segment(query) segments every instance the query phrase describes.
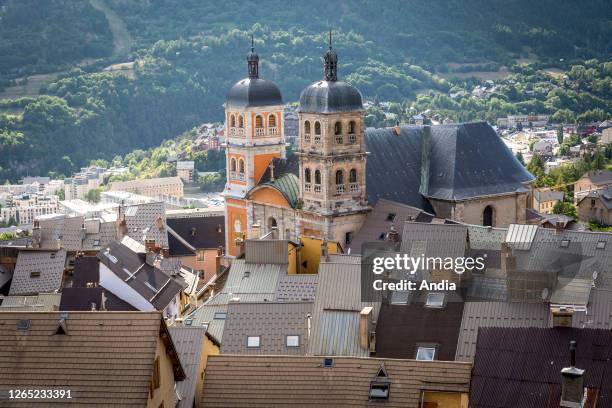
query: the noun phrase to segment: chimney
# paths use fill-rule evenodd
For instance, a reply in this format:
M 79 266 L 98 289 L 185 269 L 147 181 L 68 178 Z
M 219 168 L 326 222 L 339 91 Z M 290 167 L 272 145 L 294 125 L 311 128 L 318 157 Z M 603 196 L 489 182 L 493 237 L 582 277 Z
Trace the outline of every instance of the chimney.
M 162 217 L 160 216 L 158 216 L 156 220 L 156 225 L 159 230 L 162 230 L 164 227 L 164 222 Z
M 551 309 L 552 317 L 552 321 L 553 327 L 572 327 L 572 323 L 574 311 L 571 309 L 564 307 L 556 307 Z
M 360 311 L 359 330 L 359 339 L 360 347 L 366 350 L 369 350 L 370 333 L 372 318 L 372 307 L 365 307 Z
M 102 291 L 101 294 L 101 301 L 100 310 L 102 311 L 106 311 L 106 303 L 107 299 L 104 291 Z
M 40 223 L 38 220 L 34 220 L 32 232 L 32 246 L 35 248 L 41 248 L 42 234 L 40 227 Z
M 564 230 L 564 226 L 562 221 L 557 220 L 555 223 L 555 233 L 557 234 L 561 234 Z
M 241 238 L 237 238 L 235 241 L 237 252 L 236 256 L 238 257 L 244 254 L 245 250 L 245 241 Z
M 581 369 L 575 367 L 576 363 L 576 341 L 570 341 L 571 366 L 561 369 L 562 381 L 562 392 L 561 396 L 560 407 L 582 408 L 586 400 L 586 390 L 583 383 L 585 370 Z
M 156 252 L 156 243 L 155 239 L 145 239 L 145 249 L 147 253 L 152 252 Z
M 118 219 L 117 220 L 116 233 L 118 240 L 120 240 L 127 234 L 128 230 L 124 215 L 120 215 Z
M 511 248 L 507 242 L 503 242 L 501 245 L 501 265 L 502 273 L 507 277 L 508 272 L 512 272 L 516 270 L 516 258 L 513 256 Z
M 217 253 L 215 257 L 215 275 L 219 274 L 221 270 L 221 263 L 222 253 L 222 248 L 220 247 L 218 248 L 217 249 Z
M 396 121 L 396 123 L 394 127 L 394 131 L 396 135 L 400 135 L 401 131 L 400 122 L 398 121 L 400 120 Z
M 399 234 L 396 229 L 393 223 L 390 226 L 388 236 L 388 241 L 393 242 L 398 242 L 400 241 Z
M 97 311 L 96 304 L 97 303 L 93 302 L 91 303 L 91 307 L 90 311 Z
M 261 227 L 259 223 L 257 222 L 256 222 L 251 225 L 251 238 L 254 239 L 259 239 L 261 236 Z
M 323 239 L 321 243 L 321 255 L 323 259 L 323 261 L 328 261 L 329 259 L 329 253 L 328 244 L 327 240 Z

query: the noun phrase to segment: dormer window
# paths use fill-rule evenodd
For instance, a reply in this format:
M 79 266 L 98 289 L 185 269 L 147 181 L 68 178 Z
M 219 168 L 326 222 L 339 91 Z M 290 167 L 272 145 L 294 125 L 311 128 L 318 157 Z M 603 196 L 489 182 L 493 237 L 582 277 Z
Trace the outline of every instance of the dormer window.
M 562 248 L 568 248 L 570 244 L 570 240 L 568 239 L 563 239 L 562 241 L 561 239 L 560 246 Z
M 390 381 L 387 374 L 384 364 L 381 364 L 376 376 L 370 383 L 369 396 L 369 400 L 388 400 L 390 392 Z
M 425 306 L 429 308 L 440 308 L 444 307 L 445 295 L 444 293 L 429 293 L 428 292 L 426 301 Z
M 596 245 L 596 249 L 605 249 L 606 245 L 606 241 L 598 241 Z

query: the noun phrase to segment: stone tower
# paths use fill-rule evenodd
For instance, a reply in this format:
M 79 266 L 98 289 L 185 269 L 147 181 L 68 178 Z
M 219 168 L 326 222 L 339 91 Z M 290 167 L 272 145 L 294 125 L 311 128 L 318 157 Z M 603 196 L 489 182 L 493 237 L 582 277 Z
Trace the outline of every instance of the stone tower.
M 226 98 L 225 111 L 227 143 L 226 152 L 227 180 L 224 191 L 226 203 L 225 215 L 226 223 L 226 253 L 234 257 L 237 251 L 235 239 L 246 238 L 247 224 L 246 193 L 256 185 L 274 157 L 285 157 L 285 142 L 283 124 L 284 106 L 280 90 L 273 82 L 259 78 L 259 56 L 255 52 L 252 38 L 251 51 L 247 54 L 248 77 L 237 82 L 229 91 Z
M 302 235 L 313 236 L 338 242 L 344 245 L 350 242 L 352 234 L 359 229 L 369 208 L 367 204 L 365 182 L 366 153 L 364 147 L 364 111 L 361 94 L 356 88 L 345 82 L 338 80 L 337 71 L 338 56 L 332 48 L 330 32 L 329 50 L 324 54 L 324 80 L 313 83 L 302 91 L 298 110 L 300 143 L 298 154 L 300 158 L 300 195 L 302 207 Z

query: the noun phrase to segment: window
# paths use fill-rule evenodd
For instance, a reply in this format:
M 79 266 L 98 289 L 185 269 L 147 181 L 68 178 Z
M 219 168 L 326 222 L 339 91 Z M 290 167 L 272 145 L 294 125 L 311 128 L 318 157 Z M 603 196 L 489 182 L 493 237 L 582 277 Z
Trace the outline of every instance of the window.
M 341 122 L 335 122 L 334 129 L 334 134 L 337 135 L 341 135 L 342 133 L 342 126 Z
M 570 243 L 570 240 L 566 239 L 563 239 L 560 244 L 560 247 L 563 248 L 568 248 Z
M 349 173 L 349 183 L 356 183 L 357 181 L 357 170 L 355 169 L 351 169 Z
M 395 220 L 396 214 L 394 213 L 389 213 L 387 216 L 386 221 L 393 222 Z
M 494 212 L 493 207 L 489 205 L 490 206 L 486 206 L 483 212 L 483 226 L 494 226 Z
M 355 134 L 356 132 L 356 122 L 354 121 L 350 121 L 349 124 L 349 134 Z
M 214 317 L 215 320 L 225 320 L 227 317 L 227 313 L 225 312 L 215 312 Z
M 204 261 L 205 259 L 205 251 L 203 250 L 197 250 L 196 255 L 196 260 L 200 262 Z
M 268 126 L 271 127 L 275 127 L 276 125 L 276 116 L 274 114 L 270 114 L 268 117 Z
M 304 133 L 306 134 L 310 134 L 311 132 L 311 126 L 309 121 L 305 121 L 304 126 Z
M 315 135 L 321 135 L 321 126 L 319 122 L 317 122 L 319 121 L 315 122 L 315 129 L 314 131 Z
M 231 158 L 230 165 L 230 171 L 235 172 L 236 172 L 236 160 L 235 158 Z
M 591 200 L 591 207 L 594 207 L 595 205 L 595 199 L 591 199 L 590 202 Z
M 337 185 L 342 184 L 343 184 L 343 171 L 341 170 L 337 170 L 335 174 L 335 180 Z
M 244 173 L 245 171 L 245 164 L 243 159 L 240 159 L 239 162 L 239 173 Z
M 244 126 L 244 119 L 242 115 L 241 114 L 238 118 L 238 126 L 239 128 L 243 128 Z
M 248 336 L 247 339 L 247 347 L 250 348 L 256 348 L 260 347 L 260 336 Z
M 236 120 L 234 115 L 232 114 L 230 117 L 230 127 L 235 127 L 236 125 Z
M 307 183 L 311 183 L 311 170 L 308 168 L 307 167 L 304 171 L 305 182 Z
M 435 356 L 436 349 L 433 347 L 418 347 L 417 351 L 416 360 L 429 361 L 433 361 Z
M 350 244 L 352 240 L 353 234 L 353 232 L 351 231 L 345 233 L 345 242 L 346 244 Z
M 263 126 L 263 117 L 261 115 L 257 115 L 255 118 L 255 127 L 258 128 L 262 128 Z
M 321 172 L 318 170 L 316 170 L 315 173 L 315 184 L 321 184 Z
M 428 293 L 426 301 L 426 307 L 435 308 L 440 308 L 444 306 L 444 301 L 445 297 L 444 293 Z
M 289 347 L 298 347 L 300 346 L 299 337 L 298 335 L 287 335 L 286 338 L 286 346 Z
M 325 368 L 329 368 L 333 367 L 334 360 L 332 359 L 334 358 L 325 358 L 323 363 Z
M 390 384 L 387 382 L 372 382 L 370 386 L 369 395 L 370 400 L 386 400 L 389 398 L 389 394 Z
M 30 277 L 33 278 L 37 278 L 41 276 L 41 272 L 39 271 L 33 271 L 30 273 Z
M 606 241 L 598 241 L 596 245 L 596 249 L 605 249 L 606 245 Z
M 158 389 L 160 386 L 160 363 L 159 358 L 158 356 L 155 360 L 154 364 L 153 373 L 152 383 L 153 389 Z

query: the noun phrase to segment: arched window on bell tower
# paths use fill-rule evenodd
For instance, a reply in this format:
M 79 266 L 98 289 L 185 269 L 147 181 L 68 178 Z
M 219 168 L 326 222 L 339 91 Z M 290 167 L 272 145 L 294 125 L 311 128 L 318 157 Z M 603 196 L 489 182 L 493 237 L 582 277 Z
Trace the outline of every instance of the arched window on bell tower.
M 345 190 L 344 185 L 344 175 L 343 171 L 340 169 L 335 172 L 335 186 L 336 194 L 340 194 L 344 193 Z

